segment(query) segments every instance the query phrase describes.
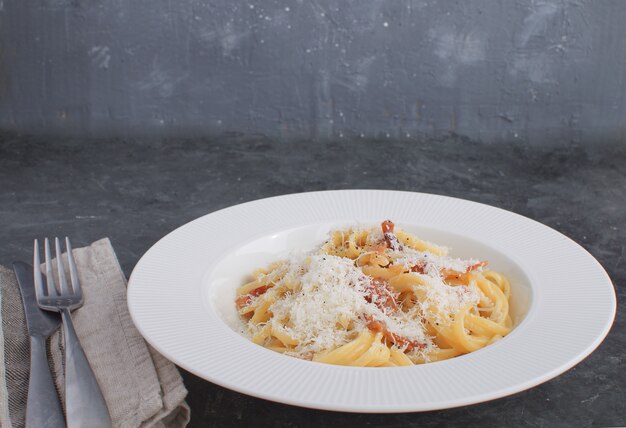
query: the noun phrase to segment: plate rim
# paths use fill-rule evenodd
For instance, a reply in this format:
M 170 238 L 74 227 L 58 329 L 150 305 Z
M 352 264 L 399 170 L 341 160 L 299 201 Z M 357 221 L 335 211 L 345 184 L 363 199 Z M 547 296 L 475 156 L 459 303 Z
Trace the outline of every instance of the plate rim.
M 134 324 L 145 340 L 158 351 L 177 365 L 198 377 L 234 391 L 259 398 L 285 404 L 323 410 L 368 413 L 388 413 L 415 412 L 446 409 L 485 402 L 515 394 L 526 390 L 550 380 L 572 368 L 594 352 L 607 336 L 614 322 L 616 315 L 616 296 L 615 287 L 610 277 L 602 265 L 588 250 L 568 236 L 538 221 L 518 213 L 484 203 L 456 197 L 432 193 L 379 189 L 339 189 L 307 192 L 297 192 L 257 199 L 219 209 L 205 214 L 179 226 L 156 241 L 142 256 L 133 269 L 128 281 L 128 308 Z M 378 407 L 367 404 L 362 405 L 338 403 L 334 405 L 328 403 L 320 404 L 314 400 L 305 402 L 301 399 L 293 399 L 280 394 L 264 392 L 203 373 L 161 347 L 159 343 L 151 338 L 147 331 L 143 328 L 142 321 L 134 309 L 135 284 L 138 273 L 154 249 L 164 244 L 165 240 L 170 238 L 181 229 L 205 221 L 207 217 L 216 215 L 232 209 L 245 209 L 253 204 L 262 202 L 269 203 L 276 200 L 320 194 L 360 193 L 365 194 L 370 192 L 406 195 L 417 197 L 433 197 L 448 201 L 472 204 L 506 216 L 512 216 L 551 231 L 566 239 L 569 245 L 583 251 L 586 259 L 601 270 L 606 287 L 610 286 L 611 313 L 607 318 L 600 333 L 574 358 L 569 360 L 558 367 L 540 376 L 535 376 L 524 382 L 469 397 L 443 401 L 438 405 L 430 404 L 422 407 L 419 403 L 410 403 L 395 406 L 386 405 Z M 398 370 L 398 368 L 366 368 L 366 370 Z M 342 367 L 340 369 L 363 370 L 363 368 L 350 368 Z

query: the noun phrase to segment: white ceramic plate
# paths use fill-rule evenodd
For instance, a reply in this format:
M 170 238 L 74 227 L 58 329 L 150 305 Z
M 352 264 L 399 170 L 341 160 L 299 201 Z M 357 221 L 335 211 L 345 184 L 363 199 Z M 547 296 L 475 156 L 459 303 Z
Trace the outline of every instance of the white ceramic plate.
M 134 322 L 147 341 L 172 362 L 206 380 L 243 393 L 275 401 L 312 408 L 360 412 L 398 412 L 433 410 L 481 402 L 516 393 L 551 379 L 580 362 L 600 344 L 614 320 L 616 305 L 614 287 L 602 267 L 588 252 L 567 237 L 535 221 L 501 209 L 454 198 L 418 193 L 370 190 L 345 190 L 288 195 L 255 201 L 217 211 L 182 226 L 156 243 L 139 261 L 129 281 L 128 304 Z M 357 368 L 320 364 L 285 356 L 253 344 L 238 333 L 240 327 L 233 303 L 236 289 L 250 272 L 292 250 L 310 249 L 322 241 L 330 228 L 350 224 L 376 224 L 385 219 L 392 219 L 398 226 L 429 240 L 452 248 L 452 255 L 489 260 L 491 269 L 504 273 L 512 282 L 512 313 L 517 326 L 505 339 L 473 353 L 440 362 L 410 367 L 388 368 Z

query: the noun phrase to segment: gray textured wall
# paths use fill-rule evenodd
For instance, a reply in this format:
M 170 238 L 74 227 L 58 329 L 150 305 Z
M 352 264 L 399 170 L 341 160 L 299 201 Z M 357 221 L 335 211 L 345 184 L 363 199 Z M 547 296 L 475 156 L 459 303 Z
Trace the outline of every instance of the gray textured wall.
M 0 0 L 0 128 L 22 132 L 82 135 L 169 135 L 194 134 L 217 135 L 228 132 L 259 133 L 276 138 L 396 138 L 438 137 L 451 132 L 481 141 L 526 140 L 534 143 L 579 141 L 583 142 L 626 141 L 626 1 L 523 0 L 432 1 L 404 0 L 104 0 Z

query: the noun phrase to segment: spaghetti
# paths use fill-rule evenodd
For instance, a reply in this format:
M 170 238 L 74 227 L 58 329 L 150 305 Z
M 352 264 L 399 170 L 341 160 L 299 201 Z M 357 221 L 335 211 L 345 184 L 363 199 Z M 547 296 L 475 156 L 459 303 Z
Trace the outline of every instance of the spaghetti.
M 246 322 L 253 342 L 284 354 L 324 363 L 358 366 L 403 366 L 439 361 L 480 349 L 508 334 L 513 327 L 509 312 L 510 282 L 501 274 L 485 269 L 487 262 L 470 259 L 464 260 L 450 257 L 446 248 L 422 240 L 398 228 L 388 219 L 376 228 L 349 228 L 331 232 L 329 239 L 318 249 L 308 254 L 292 256 L 253 273 L 253 280 L 238 288 L 235 303 L 239 313 Z

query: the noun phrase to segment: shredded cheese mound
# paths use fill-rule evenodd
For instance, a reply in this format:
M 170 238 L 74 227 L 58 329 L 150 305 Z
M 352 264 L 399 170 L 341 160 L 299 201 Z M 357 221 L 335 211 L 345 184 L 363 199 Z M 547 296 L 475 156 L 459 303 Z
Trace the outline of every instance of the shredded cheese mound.
M 424 247 L 439 252 L 439 256 L 427 250 L 420 251 L 399 242 L 393 232 L 383 233 L 380 228 L 367 229 L 367 239 L 360 244 L 363 248 L 362 254 L 372 254 L 386 261 L 380 268 L 395 268 L 405 274 L 414 275 L 419 279 L 410 292 L 421 297 L 414 304 L 399 308 L 400 292 L 393 291 L 386 282 L 366 275 L 360 266 L 358 258 L 343 257 L 343 249 L 338 249 L 337 255 L 326 254 L 324 245 L 309 253 L 292 253 L 289 258 L 272 264 L 268 269 L 255 274 L 255 284 L 266 289 L 263 294 L 243 295 L 244 313 L 248 313 L 262 304 L 271 315 L 265 322 L 248 321 L 249 333 L 260 335 L 269 329 L 287 336 L 293 343 L 285 354 L 307 359 L 318 353 L 335 349 L 352 341 L 375 321 L 393 338 L 392 344 L 414 356 L 418 355 L 427 360 L 429 353 L 438 349 L 433 337 L 427 332 L 426 323 L 441 325 L 451 322 L 454 315 L 468 305 L 476 305 L 481 299 L 481 293 L 473 281 L 464 285 L 447 284 L 444 279 L 451 271 L 461 275 L 471 270 L 480 271 L 483 266 L 476 260 L 449 257 L 444 247 Z M 337 231 L 342 242 L 346 242 L 343 231 Z M 346 248 L 355 242 L 345 244 Z
M 450 321 L 450 317 L 469 304 L 474 304 L 478 303 L 480 296 L 479 292 L 474 283 L 467 286 L 449 286 L 440 278 L 414 273 L 412 274 L 422 278 L 428 284 L 425 286 L 416 286 L 425 292 L 425 297 L 420 303 L 422 313 L 427 313 L 431 316 L 435 314 L 436 322 L 444 324 Z M 434 312 L 432 308 L 438 309 Z
M 310 256 L 301 262 L 287 261 L 289 272 L 298 272 L 306 265 L 306 272 L 301 276 L 299 290 L 288 293 L 274 303 L 269 309 L 273 315 L 270 321 L 273 328 L 284 329 L 287 334 L 299 342 L 293 354 L 297 356 L 303 356 L 341 346 L 355 337 L 357 333 L 366 328 L 366 315 L 385 323 L 390 331 L 412 340 L 428 345 L 429 340 L 421 323 L 415 321 L 414 314 L 396 310 L 393 314 L 378 307 L 375 300 L 366 301 L 367 288 L 371 281 L 354 263 L 352 259 L 320 254 Z M 338 329 L 338 325 L 347 327 Z

